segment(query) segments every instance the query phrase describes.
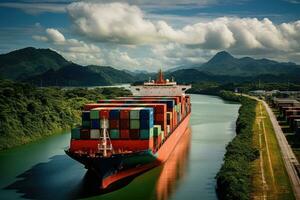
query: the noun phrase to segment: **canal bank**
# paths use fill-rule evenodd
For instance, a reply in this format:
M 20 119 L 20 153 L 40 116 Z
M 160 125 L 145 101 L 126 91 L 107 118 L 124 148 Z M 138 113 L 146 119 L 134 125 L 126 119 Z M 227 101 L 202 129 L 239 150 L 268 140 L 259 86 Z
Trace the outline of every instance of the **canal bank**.
M 238 114 L 239 105 L 227 102 L 218 97 L 202 95 L 192 95 L 192 111 L 190 132 L 180 144 L 182 154 L 176 153 L 163 165 L 140 176 L 135 179 L 126 186 L 118 190 L 102 195 L 98 194 L 93 187 L 93 180 L 87 175 L 84 167 L 66 156 L 63 151 L 68 144 L 70 135 L 68 133 L 59 135 L 55 135 L 40 141 L 8 150 L 0 153 L 0 162 L 3 163 L 0 167 L 0 199 L 21 199 L 22 197 L 38 199 L 69 199 L 80 198 L 103 199 L 141 199 L 139 198 L 148 199 L 217 199 L 215 191 L 215 176 L 222 164 L 226 146 L 232 139 L 235 135 L 235 124 Z

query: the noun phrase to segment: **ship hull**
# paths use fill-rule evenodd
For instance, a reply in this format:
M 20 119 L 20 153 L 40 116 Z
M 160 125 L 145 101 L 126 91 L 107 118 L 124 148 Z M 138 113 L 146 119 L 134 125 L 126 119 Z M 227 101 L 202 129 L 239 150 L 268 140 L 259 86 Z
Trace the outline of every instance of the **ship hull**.
M 117 154 L 107 158 L 103 157 L 88 157 L 85 155 L 81 155 L 75 154 L 69 151 L 65 151 L 69 156 L 81 163 L 85 165 L 86 168 L 94 172 L 97 176 L 101 182 L 100 189 L 106 189 L 118 182 L 120 182 L 131 177 L 134 177 L 155 167 L 165 162 L 169 157 L 175 148 L 181 137 L 185 134 L 189 124 L 190 116 L 190 112 L 181 122 L 179 125 L 155 153 L 149 150 L 136 152 L 127 154 Z

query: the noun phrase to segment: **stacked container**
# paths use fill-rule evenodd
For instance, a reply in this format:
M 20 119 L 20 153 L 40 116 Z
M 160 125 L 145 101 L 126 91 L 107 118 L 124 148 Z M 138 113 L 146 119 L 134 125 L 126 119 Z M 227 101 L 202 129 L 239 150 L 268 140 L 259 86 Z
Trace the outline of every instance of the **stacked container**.
M 170 135 L 190 110 L 190 100 L 189 96 L 173 96 L 171 97 L 125 97 L 120 99 L 106 100 L 99 100 L 98 103 L 90 104 L 86 104 L 82 113 L 82 128 L 77 128 L 72 130 L 72 140 L 76 145 L 79 148 L 89 145 L 95 150 L 100 141 L 102 132 L 101 131 L 104 126 L 107 128 L 114 150 L 118 152 L 127 151 L 135 151 L 149 149 L 158 149 L 162 144 Z

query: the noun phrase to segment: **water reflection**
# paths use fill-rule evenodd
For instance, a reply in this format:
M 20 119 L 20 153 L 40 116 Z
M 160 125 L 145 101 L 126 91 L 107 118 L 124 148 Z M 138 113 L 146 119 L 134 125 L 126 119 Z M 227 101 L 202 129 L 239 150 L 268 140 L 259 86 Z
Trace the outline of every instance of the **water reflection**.
M 88 172 L 84 173 L 78 168 L 83 166 L 81 166 L 69 159 L 64 155 L 53 156 L 48 162 L 36 164 L 32 168 L 17 176 L 17 180 L 13 183 L 5 187 L 6 190 L 15 190 L 20 194 L 22 198 L 31 199 L 67 199 L 90 198 L 92 197 L 98 199 L 119 199 L 122 195 L 123 199 L 137 199 L 135 198 L 165 200 L 174 192 L 180 180 L 184 177 L 184 172 L 186 171 L 190 142 L 190 128 L 188 128 L 167 161 L 161 166 L 150 171 L 138 177 L 132 181 L 132 179 L 128 180 L 114 188 L 107 191 L 103 191 L 99 190 L 99 180 L 96 179 L 94 175 Z M 144 190 L 137 192 L 141 186 L 142 184 Z
M 186 131 L 186 132 L 182 137 L 180 141 L 177 145 L 173 152 L 162 168 L 161 174 L 159 176 L 156 187 L 156 199 L 159 200 L 168 200 L 173 191 L 174 192 L 180 183 L 180 179 L 181 181 L 183 179 L 186 172 L 186 168 L 188 167 L 188 161 L 190 149 L 191 133 L 191 128 L 189 127 Z

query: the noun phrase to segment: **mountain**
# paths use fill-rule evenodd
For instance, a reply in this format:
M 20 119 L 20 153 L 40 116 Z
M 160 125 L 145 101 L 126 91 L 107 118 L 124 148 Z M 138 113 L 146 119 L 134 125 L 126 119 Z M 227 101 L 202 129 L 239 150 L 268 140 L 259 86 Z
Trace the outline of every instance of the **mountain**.
M 70 62 L 66 60 L 59 54 L 49 49 L 38 49 L 31 47 L 20 49 L 9 53 L 0 55 L 0 77 L 8 79 L 12 79 L 15 80 L 27 78 L 30 76 L 40 74 L 45 72 L 51 69 L 56 70 L 60 69 L 60 68 L 70 64 Z
M 132 82 L 136 79 L 134 76 L 123 71 L 107 66 L 98 66 L 94 65 L 86 66 L 82 66 L 68 61 L 59 54 L 49 49 L 37 49 L 32 47 L 28 47 L 23 49 L 18 50 L 5 54 L 0 55 L 0 77 L 6 79 L 18 80 L 32 83 L 37 85 L 50 86 L 79 86 L 110 85 L 118 83 L 127 83 Z
M 71 64 L 56 70 L 51 69 L 44 73 L 39 75 L 33 76 L 24 80 L 25 82 L 29 82 L 35 85 L 44 86 L 91 86 L 108 85 L 112 85 L 118 83 L 128 83 L 134 81 L 134 77 L 119 70 L 117 70 L 111 67 L 91 66 L 82 66 L 75 64 Z
M 279 62 L 267 59 L 255 59 L 250 57 L 236 58 L 229 54 L 228 52 L 223 51 L 218 53 L 212 58 L 207 62 L 203 64 L 197 68 L 199 71 L 215 75 L 243 76 L 241 77 L 248 76 L 271 75 L 275 75 L 299 73 L 300 75 L 300 66 L 290 62 Z
M 202 64 L 200 62 L 199 64 L 189 65 L 184 65 L 175 67 L 168 70 L 166 71 L 169 72 L 173 72 L 184 69 L 192 69 L 196 68 L 200 65 Z

